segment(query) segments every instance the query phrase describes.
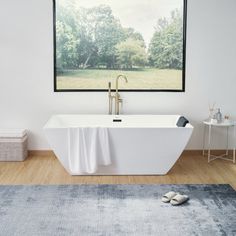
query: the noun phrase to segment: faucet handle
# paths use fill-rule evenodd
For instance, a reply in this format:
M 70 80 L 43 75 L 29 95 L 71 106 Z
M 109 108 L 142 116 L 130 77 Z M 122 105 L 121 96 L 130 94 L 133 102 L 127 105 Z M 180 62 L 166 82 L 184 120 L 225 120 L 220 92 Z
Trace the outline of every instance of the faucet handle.
M 119 108 L 120 114 L 122 114 L 123 106 L 123 99 L 120 98 L 119 101 Z
M 111 82 L 108 82 L 108 96 L 111 96 Z

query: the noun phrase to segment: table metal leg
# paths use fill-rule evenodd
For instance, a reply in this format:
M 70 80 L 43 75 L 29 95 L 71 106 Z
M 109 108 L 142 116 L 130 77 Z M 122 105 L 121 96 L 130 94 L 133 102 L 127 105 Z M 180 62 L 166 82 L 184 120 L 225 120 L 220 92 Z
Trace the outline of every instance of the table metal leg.
M 209 125 L 209 129 L 208 132 L 209 130 L 208 135 L 208 164 L 210 161 L 211 152 L 210 154 L 211 149 L 210 151 L 211 145 L 211 125 Z
M 205 142 L 206 130 L 206 126 L 204 123 L 204 127 L 203 138 L 203 147 L 202 154 L 204 157 L 205 153 Z
M 228 156 L 229 150 L 229 143 L 228 145 L 229 141 L 229 127 L 227 127 L 227 137 L 226 150 L 226 156 Z

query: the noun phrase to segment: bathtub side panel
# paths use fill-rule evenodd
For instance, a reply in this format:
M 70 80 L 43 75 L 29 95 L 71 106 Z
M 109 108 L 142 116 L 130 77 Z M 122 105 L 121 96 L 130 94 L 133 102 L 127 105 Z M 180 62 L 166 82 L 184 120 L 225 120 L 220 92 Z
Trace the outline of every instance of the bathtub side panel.
M 57 157 L 60 162 L 66 170 L 70 173 L 69 169 L 68 152 L 68 133 L 67 129 L 61 128 L 44 128 L 44 131 L 49 144 L 51 148 Z
M 178 159 L 187 144 L 192 132 L 192 128 L 109 128 L 109 136 L 112 164 L 109 166 L 101 166 L 95 174 L 96 175 L 163 175 L 167 173 Z M 64 128 L 46 128 L 44 130 L 49 143 L 55 154 L 68 173 L 70 174 L 68 156 L 68 131 Z
M 157 174 L 162 175 L 167 173 L 178 159 L 185 147 L 192 133 L 192 129 L 164 128 L 149 129 L 149 128 L 136 129 L 132 128 L 132 129 L 109 129 L 110 138 L 111 154 L 115 164 L 113 170 L 116 172 L 112 174 L 125 174 L 148 175 Z M 102 171 L 106 171 L 104 167 Z

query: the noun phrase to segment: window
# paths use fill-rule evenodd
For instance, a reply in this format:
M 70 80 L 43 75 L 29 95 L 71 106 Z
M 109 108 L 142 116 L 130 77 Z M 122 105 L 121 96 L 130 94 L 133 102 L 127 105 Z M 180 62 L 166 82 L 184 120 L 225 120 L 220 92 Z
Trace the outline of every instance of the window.
M 127 1 L 113 0 L 54 0 L 54 89 L 56 92 L 65 91 L 107 91 L 108 82 L 111 81 L 114 89 L 115 78 L 121 74 L 125 75 L 128 79 L 128 83 L 120 83 L 120 87 L 122 91 L 170 91 L 183 92 L 185 89 L 185 54 L 186 20 L 186 0 L 131 0 Z

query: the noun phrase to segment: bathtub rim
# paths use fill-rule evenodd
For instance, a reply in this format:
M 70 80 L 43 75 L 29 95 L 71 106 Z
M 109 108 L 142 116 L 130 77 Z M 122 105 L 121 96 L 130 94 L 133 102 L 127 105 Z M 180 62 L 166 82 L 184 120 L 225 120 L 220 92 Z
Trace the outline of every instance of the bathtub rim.
M 190 123 L 189 123 L 184 127 L 178 127 L 175 123 L 175 127 L 174 125 L 158 126 L 144 126 L 146 125 L 140 126 L 112 126 L 100 125 L 88 126 L 90 125 L 83 126 L 64 124 L 66 125 L 59 125 L 55 123 L 53 123 L 53 119 L 54 119 L 65 116 L 79 116 L 83 117 L 90 116 L 88 117 L 95 116 L 100 116 L 100 117 L 104 116 L 104 117 L 119 118 L 133 116 L 143 117 L 147 116 L 151 117 L 158 116 L 156 117 L 167 116 L 171 116 L 176 117 L 176 121 L 181 115 L 177 114 L 166 114 L 168 115 L 162 114 L 122 114 L 118 116 L 117 115 L 99 114 L 80 114 L 74 113 L 76 114 L 71 113 L 73 114 L 52 114 L 43 127 L 43 130 L 48 129 L 64 129 L 80 127 L 87 128 L 91 127 L 92 128 L 107 128 L 111 129 L 120 128 L 128 129 L 137 128 L 153 129 L 158 128 L 160 129 L 164 128 L 168 128 L 187 129 L 192 129 L 195 127 Z

